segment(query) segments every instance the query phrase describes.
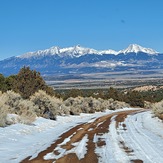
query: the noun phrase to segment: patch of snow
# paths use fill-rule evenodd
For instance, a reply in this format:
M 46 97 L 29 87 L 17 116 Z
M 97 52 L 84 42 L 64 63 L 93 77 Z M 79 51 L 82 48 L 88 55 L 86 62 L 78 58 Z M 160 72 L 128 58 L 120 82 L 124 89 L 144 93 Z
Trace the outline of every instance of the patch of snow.
M 93 142 L 97 143 L 99 139 L 102 139 L 107 144 L 100 147 L 99 147 L 96 145 L 95 153 L 99 156 L 99 163 L 119 163 L 124 162 L 122 163 L 127 163 L 129 162 L 129 158 L 125 152 L 122 149 L 119 144 L 120 141 L 122 141 L 122 137 L 119 135 L 118 134 L 115 125 L 116 127 L 116 122 L 115 120 L 116 116 L 113 116 L 111 120 L 111 123 L 109 127 L 108 125 L 109 131 L 109 132 L 102 135 L 94 135 L 94 139 Z
M 97 143 L 99 138 L 105 140 L 106 145 L 105 145 L 101 147 L 99 147 L 96 145 L 95 153 L 96 153 L 98 157 L 99 155 L 99 163 L 116 163 L 115 155 L 114 152 L 114 148 L 112 148 L 112 142 L 111 142 L 109 133 L 107 133 L 99 136 L 98 134 L 98 137 L 95 133 L 93 142 L 96 143 Z
M 44 160 L 58 159 L 62 157 L 67 154 L 66 149 L 65 149 L 58 147 L 54 150 L 57 150 L 59 153 L 59 155 L 56 155 L 52 152 L 48 153 L 44 156 Z
M 117 51 L 110 49 L 108 50 L 103 50 L 98 52 L 98 54 L 102 54 L 100 55 L 105 54 L 112 54 L 117 55 L 119 53 Z
M 99 157 L 99 163 L 122 163 L 120 162 L 127 163 L 132 161 L 130 160 L 141 160 L 146 163 L 154 163 L 152 162 L 158 163 L 163 162 L 163 123 L 159 120 L 156 118 L 152 118 L 151 110 L 147 112 L 141 112 L 127 117 L 124 122 L 120 123 L 118 129 L 116 129 L 116 122 L 115 120 L 116 116 L 112 116 L 111 123 L 109 127 L 109 132 L 102 135 L 94 135 L 94 142 L 97 143 L 99 139 L 101 139 L 106 142 L 104 143 L 107 144 L 100 147 L 96 146 L 95 152 Z M 125 152 L 124 146 L 119 142 L 124 142 L 125 147 L 132 151 L 130 151 L 130 153 Z M 127 125 L 126 126 L 124 131 L 124 129 L 122 125 L 123 124 Z M 128 110 L 127 107 L 126 110 Z
M 66 155 L 70 153 L 75 153 L 77 156 L 79 160 L 83 158 L 84 158 L 85 154 L 87 153 L 87 149 L 86 147 L 88 140 L 88 135 L 85 135 L 82 139 L 81 141 L 71 144 L 75 147 L 70 150 L 67 150 L 62 148 L 62 147 L 60 146 L 64 144 L 59 144 L 55 150 L 56 150 L 60 153 L 59 155 L 55 155 L 53 152 L 49 153 L 47 153 L 44 157 L 45 160 L 56 159 L 58 159 L 65 156 Z M 67 142 L 68 139 L 65 139 L 64 142 Z
M 109 129 L 110 133 L 109 134 L 110 140 L 112 143 L 112 145 L 111 145 L 113 149 L 116 161 L 118 162 L 122 162 L 126 163 L 129 162 L 129 157 L 127 155 L 122 149 L 119 144 L 121 140 L 122 141 L 123 141 L 122 137 L 117 133 L 116 126 L 116 122 L 115 120 L 116 116 L 113 116 L 111 120 L 111 123 Z
M 20 122 L 20 116 L 15 114 L 7 114 L 6 118 L 6 122 L 8 125 L 11 124 L 15 124 Z
M 93 129 L 94 128 L 90 128 L 89 130 L 88 128 L 88 131 L 92 131 Z
M 84 128 L 80 128 L 76 131 L 82 130 Z
M 75 68 L 90 67 L 95 67 L 110 68 L 114 68 L 118 66 L 128 66 L 132 67 L 134 65 L 132 64 L 127 64 L 123 62 L 125 61 L 102 61 L 93 63 L 83 62 L 79 64 L 73 64 L 69 65 L 65 64 L 62 64 L 63 67 L 68 68 Z M 137 66 L 139 66 L 138 64 Z
M 142 162 L 154 163 L 152 162 L 158 163 L 163 162 L 163 157 L 162 159 L 163 153 L 163 134 L 162 130 L 163 128 L 163 124 L 151 117 L 151 113 L 150 111 L 148 112 L 144 112 L 133 115 L 127 117 L 125 121 L 127 131 L 119 133 L 121 134 L 121 135 L 124 139 L 127 146 L 134 150 L 134 153 L 135 157 L 140 159 L 144 161 Z
M 146 129 L 163 138 L 163 125 L 162 121 L 158 118 L 156 117 L 152 118 L 153 116 L 153 115 L 150 111 L 145 114 L 147 115 L 143 115 L 143 125 L 145 129 L 146 127 Z
M 106 67 L 113 68 L 119 66 L 132 66 L 132 64 L 125 64 L 124 61 L 101 61 L 99 62 L 94 63 L 88 65 L 91 67 L 101 67 L 106 68 L 104 67 L 108 68 Z
M 84 158 L 84 157 L 87 152 L 87 147 L 86 147 L 88 140 L 88 135 L 85 135 L 82 139 L 81 141 L 71 144 L 75 146 L 75 148 L 70 151 L 72 152 L 73 150 L 76 154 L 79 160 L 83 158 Z
M 75 132 L 67 138 L 60 144 L 59 145 L 59 146 L 63 145 L 67 145 L 65 144 L 68 143 L 71 139 L 73 136 L 74 135 L 77 133 Z
M 99 123 L 98 122 L 97 127 L 98 127 L 106 121 L 104 121 Z

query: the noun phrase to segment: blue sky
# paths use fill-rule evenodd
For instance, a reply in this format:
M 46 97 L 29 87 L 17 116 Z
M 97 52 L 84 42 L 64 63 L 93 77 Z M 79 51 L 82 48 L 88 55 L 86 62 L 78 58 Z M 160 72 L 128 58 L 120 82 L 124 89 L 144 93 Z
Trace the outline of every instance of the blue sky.
M 93 48 L 101 50 L 108 49 L 120 50 L 125 48 L 130 44 L 135 43 L 143 46 L 152 48 L 160 52 L 163 52 L 163 0 L 0 0 L 0 60 L 13 56 L 17 56 L 30 51 L 35 51 L 41 49 L 45 49 L 53 46 L 66 47 L 80 44 L 81 46 Z

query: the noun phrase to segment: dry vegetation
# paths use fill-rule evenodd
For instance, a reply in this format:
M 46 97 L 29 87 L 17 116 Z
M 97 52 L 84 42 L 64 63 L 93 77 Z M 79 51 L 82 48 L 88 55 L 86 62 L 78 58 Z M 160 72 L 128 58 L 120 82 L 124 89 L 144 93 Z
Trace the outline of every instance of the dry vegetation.
M 12 91 L 8 91 L 4 93 L 0 93 L 0 126 L 4 126 L 16 123 L 23 123 L 28 124 L 33 122 L 37 116 L 42 116 L 42 117 L 55 120 L 57 115 L 77 115 L 81 113 L 92 113 L 100 111 L 103 111 L 107 109 L 113 109 L 111 110 L 119 109 L 125 107 L 129 107 L 129 105 L 123 102 L 120 102 L 112 99 L 106 100 L 100 99 L 96 99 L 92 97 L 74 97 L 76 98 L 71 97 L 64 101 L 61 99 L 54 96 L 52 96 L 48 95 L 45 91 L 41 90 L 37 92 L 28 99 L 23 99 L 19 94 Z
M 163 100 L 159 101 L 161 102 L 152 103 L 146 102 L 146 108 L 151 108 L 155 116 L 156 116 L 162 120 L 163 120 Z
M 92 113 L 100 111 L 103 111 L 107 109 L 113 110 L 118 109 L 125 107 L 129 107 L 129 105 L 123 102 L 120 102 L 112 99 L 104 100 L 100 98 L 97 99 L 92 97 L 80 97 L 80 96 L 75 98 L 71 97 L 64 101 L 64 105 L 70 110 L 70 114 L 75 115 L 81 113 Z
M 156 86 L 151 85 L 147 86 L 144 86 L 135 88 L 134 91 L 142 92 L 143 93 L 144 91 L 145 96 L 148 96 L 150 94 L 152 95 L 148 97 L 150 97 L 150 100 L 144 102 L 145 108 L 149 109 L 153 109 L 152 110 L 154 114 L 154 116 L 155 116 L 161 119 L 162 121 L 163 119 L 163 99 L 162 101 L 163 97 L 163 86 Z M 152 99 L 156 98 L 155 99 L 155 100 Z
M 141 92 L 146 91 L 155 91 L 159 89 L 159 87 L 157 86 L 150 85 L 148 86 L 142 86 L 134 88 L 133 91 L 137 91 Z
M 32 102 L 28 100 L 24 100 L 19 94 L 12 91 L 7 91 L 7 92 L 0 95 L 0 126 L 4 126 L 18 122 L 28 124 L 35 120 L 36 116 L 34 110 L 36 107 Z M 16 115 L 18 116 L 11 116 L 7 114 Z
M 162 119 L 163 119 L 163 101 L 161 101 L 163 98 L 163 88 L 157 89 L 154 87 L 143 87 L 139 90 L 146 89 L 149 91 L 142 91 L 130 90 L 125 92 L 115 89 L 111 87 L 105 90 L 88 90 L 74 89 L 67 91 L 58 92 L 54 91 L 51 87 L 47 86 L 45 82 L 38 72 L 32 70 L 28 67 L 23 67 L 17 75 L 13 76 L 5 77 L 0 73 L 0 126 L 5 126 L 16 123 L 20 123 L 29 124 L 33 122 L 39 116 L 50 119 L 55 120 L 57 115 L 77 115 L 81 113 L 92 113 L 108 109 L 113 110 L 131 106 L 136 107 L 144 107 L 144 101 L 149 101 L 148 107 L 153 108 L 155 115 Z M 159 103 L 153 103 L 157 101 Z

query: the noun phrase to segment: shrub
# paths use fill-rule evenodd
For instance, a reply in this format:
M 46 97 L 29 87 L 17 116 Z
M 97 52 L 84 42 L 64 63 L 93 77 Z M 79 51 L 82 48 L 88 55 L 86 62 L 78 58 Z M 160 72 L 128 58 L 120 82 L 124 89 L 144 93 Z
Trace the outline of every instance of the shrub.
M 77 115 L 83 112 L 84 113 L 89 113 L 90 111 L 90 109 L 88 105 L 87 99 L 79 96 L 79 97 L 74 98 L 72 97 L 71 97 L 64 101 L 64 105 L 70 109 L 70 114 L 75 115 Z
M 17 75 L 17 77 L 15 79 L 13 87 L 13 90 L 18 93 L 24 98 L 26 99 L 30 97 L 32 95 L 39 90 L 45 90 L 47 93 L 52 94 L 54 93 L 52 92 L 54 92 L 52 88 L 47 86 L 45 83 L 45 82 L 41 76 L 39 72 L 37 72 L 34 70 L 30 70 L 30 68 L 28 67 L 23 67 L 19 72 Z
M 35 104 L 30 101 L 22 99 L 20 95 L 19 94 L 12 91 L 7 91 L 7 92 L 2 94 L 0 97 L 1 105 L 0 104 L 1 112 L 2 112 L 6 113 L 2 115 L 8 116 L 6 115 L 9 114 L 15 114 L 20 116 L 20 121 L 18 122 L 28 124 L 33 122 L 35 120 L 36 116 L 35 112 L 34 114 L 34 109 L 36 109 L 36 106 L 33 105 Z
M 73 98 L 71 97 L 64 101 L 64 105 L 70 109 L 70 114 L 76 115 L 82 113 L 92 113 L 100 111 L 105 111 L 103 110 L 109 109 L 113 110 L 118 109 L 125 107 L 129 107 L 129 104 L 124 103 L 126 102 L 121 102 L 113 100 L 114 99 L 104 100 L 100 98 L 97 99 L 92 97 L 79 97 Z
M 0 127 L 5 127 L 7 125 L 6 118 L 8 113 L 9 107 L 6 105 L 5 104 L 1 97 L 0 98 Z
M 2 96 L 2 92 L 0 90 L 0 96 Z
M 155 103 L 152 104 L 151 102 L 151 107 L 153 111 L 153 112 L 155 115 L 156 116 L 159 118 L 163 120 L 163 99 L 162 101 Z
M 0 75 L 0 91 L 4 91 L 2 92 L 6 91 L 7 87 L 6 89 L 5 78 L 1 73 Z
M 4 77 L 1 73 L 0 75 L 0 91 L 5 92 L 8 90 L 11 90 L 13 86 L 14 81 L 16 78 L 16 76 L 14 75 L 8 76 L 10 77 Z
M 35 105 L 30 101 L 26 100 L 20 100 L 19 104 L 18 104 L 17 108 L 19 108 L 19 111 L 15 112 L 20 116 L 20 122 L 25 124 L 29 124 L 33 122 L 36 118 L 36 114 L 34 110 L 38 107 L 37 106 L 33 106 Z
M 39 90 L 39 91 L 35 93 L 35 94 L 30 97 L 30 99 L 37 107 L 37 109 L 35 111 L 38 116 L 42 116 L 46 118 L 53 119 L 55 119 L 56 115 L 61 115 L 66 113 L 65 109 L 67 109 L 62 105 L 63 101 L 62 100 L 55 97 L 56 96 L 51 96 L 46 93 L 45 91 L 41 90 Z
M 4 126 L 18 122 L 28 124 L 32 123 L 35 120 L 36 116 L 42 116 L 42 117 L 55 120 L 57 115 L 63 115 L 68 114 L 77 115 L 81 113 L 92 113 L 109 109 L 113 110 L 125 107 L 129 107 L 129 105 L 123 102 L 121 102 L 111 99 L 106 100 L 99 98 L 98 99 L 91 97 L 77 97 L 75 98 L 71 97 L 64 101 L 61 99 L 48 95 L 45 91 L 41 90 L 40 90 L 34 94 L 28 99 L 23 99 L 20 94 L 16 93 L 12 91 L 8 91 L 5 93 L 0 92 L 0 126 Z

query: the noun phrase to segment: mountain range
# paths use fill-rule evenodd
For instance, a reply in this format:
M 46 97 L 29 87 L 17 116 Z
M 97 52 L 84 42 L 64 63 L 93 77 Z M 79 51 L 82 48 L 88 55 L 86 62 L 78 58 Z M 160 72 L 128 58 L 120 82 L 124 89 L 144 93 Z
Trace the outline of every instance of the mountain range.
M 19 56 L 16 56 L 0 61 L 0 73 L 7 75 L 15 74 L 24 66 L 30 66 L 31 68 L 41 72 L 42 75 L 47 76 L 63 74 L 73 74 L 92 73 L 96 73 L 112 71 L 116 71 L 133 70 L 131 71 L 140 70 L 144 70 L 163 69 L 163 53 L 160 53 L 150 48 L 146 48 L 136 44 L 131 44 L 125 49 L 119 51 L 111 50 L 112 49 L 104 50 L 94 50 L 96 49 L 82 47 L 79 45 L 73 47 L 61 48 L 55 46 L 48 49 L 43 50 L 39 50 L 35 52 L 29 52 Z

